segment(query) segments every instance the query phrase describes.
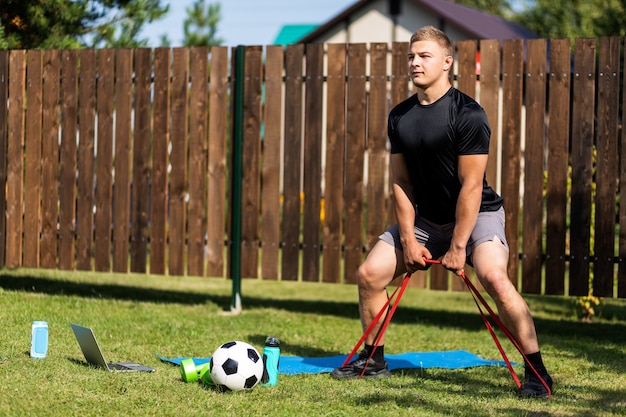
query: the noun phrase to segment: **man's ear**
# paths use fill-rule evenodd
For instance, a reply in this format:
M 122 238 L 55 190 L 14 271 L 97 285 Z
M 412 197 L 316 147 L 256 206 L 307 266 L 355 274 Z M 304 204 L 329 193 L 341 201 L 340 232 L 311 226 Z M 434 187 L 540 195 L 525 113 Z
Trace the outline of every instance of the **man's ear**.
M 450 70 L 451 67 L 453 62 L 453 57 L 451 56 L 446 56 L 444 66 L 444 71 L 446 71 Z

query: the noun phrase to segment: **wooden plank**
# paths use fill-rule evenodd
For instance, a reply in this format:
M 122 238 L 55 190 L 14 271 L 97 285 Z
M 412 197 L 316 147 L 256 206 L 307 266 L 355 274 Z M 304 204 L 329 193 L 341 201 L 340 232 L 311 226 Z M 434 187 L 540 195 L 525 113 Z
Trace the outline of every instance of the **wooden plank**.
M 320 277 L 320 215 L 321 193 L 322 163 L 322 128 L 323 78 L 324 44 L 307 44 L 306 49 L 305 116 L 304 137 L 304 176 L 303 180 L 304 198 L 303 245 L 303 261 L 302 276 L 304 281 L 318 281 Z
M 619 240 L 618 255 L 619 259 L 618 272 L 617 298 L 626 298 L 626 204 L 620 202 L 619 209 Z M 626 196 L 626 130 L 623 125 L 621 128 L 620 161 L 621 164 L 619 186 L 620 196 Z M 622 120 L 626 120 L 626 88 L 622 88 Z M 626 71 L 623 71 L 624 77 L 622 85 L 626 85 Z M 626 68 L 626 55 L 624 55 L 623 68 Z
M 189 161 L 189 192 L 188 215 L 188 274 L 194 276 L 204 276 L 204 268 L 205 237 L 207 228 L 207 179 L 208 143 L 208 47 L 193 47 L 191 51 L 191 77 L 190 110 Z
M 477 53 L 477 40 L 462 40 L 457 42 L 457 53 L 458 59 L 457 64 L 458 68 L 457 81 L 457 88 L 464 93 L 476 99 L 477 97 L 476 91 L 477 77 L 477 65 L 476 61 Z
M 78 126 L 78 50 L 66 50 L 62 52 L 61 89 L 62 94 L 61 141 L 60 149 L 59 198 L 59 258 L 58 265 L 61 270 L 70 270 L 74 268 L 76 207 L 77 130 Z
M 167 231 L 168 209 L 168 170 L 169 156 L 168 151 L 170 140 L 170 49 L 164 47 L 154 49 L 154 93 L 152 147 L 152 169 L 151 176 L 152 180 L 150 198 L 150 274 L 166 274 L 167 256 Z
M 545 294 L 564 295 L 566 249 L 568 166 L 570 127 L 571 67 L 571 44 L 569 39 L 555 40 L 550 40 L 549 112 L 547 162 L 548 178 L 547 188 L 546 231 L 546 241 Z
M 184 275 L 185 271 L 186 226 L 186 201 L 188 137 L 188 88 L 189 48 L 173 48 L 173 67 L 171 93 L 172 106 L 171 125 L 171 153 L 170 198 L 169 203 L 170 207 L 169 252 L 169 274 L 174 275 Z
M 147 269 L 147 242 L 149 234 L 150 158 L 151 115 L 152 50 L 145 48 L 134 49 L 134 72 L 135 76 L 134 91 L 134 117 L 132 155 L 132 193 L 131 202 L 130 263 L 131 272 L 145 273 Z
M 97 127 L 96 185 L 95 202 L 96 206 L 95 227 L 95 255 L 94 270 L 103 272 L 110 271 L 112 208 L 111 204 L 112 194 L 113 111 L 115 90 L 114 79 L 115 51 L 111 49 L 101 49 L 98 54 L 97 102 L 96 100 L 98 122 Z
M 324 220 L 323 233 L 324 237 L 322 281 L 338 283 L 341 281 L 343 218 L 344 169 L 346 120 L 345 110 L 346 96 L 346 44 L 329 44 L 327 48 L 327 85 L 326 116 L 327 120 L 326 131 L 326 160 L 324 178 L 325 185 L 324 192 Z
M 43 63 L 43 114 L 42 127 L 43 131 L 42 144 L 42 168 L 41 223 L 41 244 L 40 265 L 44 268 L 57 268 L 57 228 L 59 212 L 58 208 L 59 188 L 58 184 L 59 176 L 59 140 L 60 114 L 60 60 L 61 55 L 59 50 L 49 50 L 44 52 Z
M 596 110 L 597 130 L 596 190 L 595 199 L 594 269 L 593 288 L 594 295 L 600 297 L 612 297 L 614 284 L 615 272 L 614 255 L 615 247 L 615 229 L 617 182 L 619 178 L 618 165 L 618 143 L 620 71 L 620 56 L 621 40 L 617 37 L 601 37 L 598 64 L 598 92 Z
M 130 169 L 132 146 L 132 140 L 131 123 L 133 94 L 132 89 L 133 66 L 131 49 L 116 49 L 115 96 L 115 148 L 113 202 L 113 272 L 124 273 L 128 271 L 129 257 L 130 213 L 130 193 L 131 173 Z
M 517 288 L 518 282 L 519 223 L 520 207 L 520 194 L 521 128 L 523 69 L 523 40 L 505 40 L 503 46 L 503 78 L 502 87 L 503 91 L 502 142 L 502 194 L 504 202 L 507 240 L 510 248 L 508 267 L 508 274 L 510 279 Z
M 363 208 L 364 186 L 363 170 L 366 135 L 366 81 L 364 76 L 366 67 L 367 49 L 364 43 L 348 44 L 347 74 L 348 78 L 347 84 L 346 151 L 345 173 L 346 183 L 350 185 L 344 189 L 345 209 L 345 228 L 344 281 L 348 283 L 355 283 L 357 270 L 363 259 L 364 238 L 363 233 Z
M 0 217 L 0 267 L 5 266 L 6 240 L 6 234 L 7 230 L 6 226 L 7 192 L 6 183 L 7 185 L 7 164 L 8 142 L 7 134 L 8 120 L 9 62 L 9 51 L 5 50 L 0 51 L 0 156 L 0 184 L 5 184 L 5 186 L 0 188 Z
M 284 56 L 284 49 L 281 45 L 266 46 L 265 70 L 264 74 L 265 92 L 264 113 L 263 117 L 264 123 L 264 133 L 262 151 L 262 214 L 261 246 L 262 250 L 262 270 L 261 275 L 263 279 L 277 280 L 279 276 L 278 264 L 279 260 L 280 234 L 280 178 L 282 130 L 281 125 L 283 104 L 282 99 Z
M 498 172 L 499 158 L 498 136 L 499 112 L 499 97 L 501 84 L 500 79 L 501 72 L 500 57 L 500 44 L 498 40 L 480 40 L 480 87 L 479 102 L 485 111 L 491 127 L 491 132 L 489 158 L 486 171 L 486 175 L 487 181 L 494 190 L 499 190 Z
M 286 51 L 285 76 L 285 102 L 290 104 L 285 106 L 284 135 L 283 202 L 281 278 L 285 280 L 298 280 L 299 266 L 300 205 L 300 196 L 302 129 L 302 99 L 304 44 L 287 45 Z
M 40 213 L 41 177 L 42 133 L 42 82 L 43 62 L 42 51 L 32 50 L 27 53 L 27 67 L 26 90 L 27 99 L 26 114 L 25 149 L 24 207 L 24 243 L 23 266 L 37 269 L 39 265 L 40 249 Z
M 242 203 L 241 213 L 242 219 L 241 266 L 241 277 L 258 277 L 259 240 L 260 192 L 260 159 L 261 109 L 263 57 L 261 46 L 252 46 L 245 49 L 244 80 L 244 123 L 243 152 Z
M 223 277 L 225 273 L 224 266 L 224 239 L 226 228 L 225 210 L 226 210 L 226 132 L 228 124 L 228 70 L 229 64 L 227 47 L 211 47 L 211 59 L 209 95 L 209 137 L 208 170 L 208 199 L 210 203 L 208 207 L 207 242 L 207 276 Z
M 77 212 L 76 259 L 76 269 L 81 270 L 92 270 L 94 235 L 94 198 L 95 194 L 94 185 L 95 178 L 94 174 L 95 160 L 94 154 L 95 144 L 96 96 L 96 51 L 92 49 L 81 49 L 79 55 L 80 60 L 79 77 L 79 136 L 80 140 L 78 146 Z
M 10 268 L 16 268 L 22 266 L 22 247 L 23 215 L 22 211 L 23 201 L 23 167 L 24 123 L 26 55 L 25 50 L 12 50 L 9 55 L 9 72 L 8 99 L 9 107 L 8 111 L 7 164 L 6 197 L 7 197 L 6 220 L 7 227 L 6 234 L 6 258 L 5 265 Z
M 547 43 L 545 39 L 535 39 L 527 41 L 525 80 L 526 84 L 525 104 L 526 108 L 526 131 L 524 149 L 524 184 L 522 232 L 522 269 L 523 275 L 522 292 L 537 294 L 541 293 L 542 279 L 543 222 L 543 198 L 545 157 L 544 152 L 546 141 L 546 101 Z
M 587 295 L 589 290 L 591 206 L 593 142 L 595 131 L 595 121 L 594 106 L 595 102 L 596 40 L 591 38 L 584 39 L 580 38 L 575 40 L 574 73 L 572 88 L 572 123 L 571 154 L 572 175 L 571 208 L 570 218 L 575 220 L 570 223 L 570 258 L 569 295 Z
M 366 217 L 366 235 L 365 239 L 366 251 L 370 250 L 378 241 L 378 237 L 385 229 L 389 201 L 385 186 L 388 179 L 388 152 L 386 148 L 387 140 L 387 116 L 389 112 L 387 94 L 387 43 L 371 43 L 370 48 L 370 65 L 367 124 L 367 149 L 368 165 L 366 195 L 367 206 Z

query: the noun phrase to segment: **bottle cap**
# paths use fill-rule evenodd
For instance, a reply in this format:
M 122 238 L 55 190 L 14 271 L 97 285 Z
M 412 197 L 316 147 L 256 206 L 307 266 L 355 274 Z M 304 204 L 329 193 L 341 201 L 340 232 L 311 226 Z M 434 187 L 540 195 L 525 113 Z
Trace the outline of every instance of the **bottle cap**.
M 273 336 L 268 336 L 266 339 L 265 346 L 272 347 L 279 347 L 280 343 L 279 339 L 277 337 Z

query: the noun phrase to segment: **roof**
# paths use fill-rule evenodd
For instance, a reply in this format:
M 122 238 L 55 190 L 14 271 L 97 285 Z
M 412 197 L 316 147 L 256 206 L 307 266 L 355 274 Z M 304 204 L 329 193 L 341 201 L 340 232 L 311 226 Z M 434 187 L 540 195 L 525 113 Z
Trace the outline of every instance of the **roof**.
M 468 39 L 530 39 L 539 38 L 539 36 L 523 26 L 500 17 L 460 4 L 445 0 L 405 0 L 438 16 L 447 24 L 451 24 L 461 31 L 468 34 Z M 298 41 L 302 43 L 313 42 L 324 33 L 342 22 L 349 22 L 352 15 L 368 6 L 377 0 L 359 0 L 331 19 L 306 35 Z
M 317 24 L 295 24 L 291 25 L 284 25 L 280 30 L 273 43 L 275 45 L 284 45 L 297 43 L 299 40 L 320 26 Z

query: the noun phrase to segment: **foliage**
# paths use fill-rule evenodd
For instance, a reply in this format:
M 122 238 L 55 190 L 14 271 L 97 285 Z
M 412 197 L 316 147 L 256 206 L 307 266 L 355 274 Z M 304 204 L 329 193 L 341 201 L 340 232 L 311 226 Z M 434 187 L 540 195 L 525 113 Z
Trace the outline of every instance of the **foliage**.
M 191 7 L 186 8 L 187 16 L 183 24 L 184 32 L 184 38 L 183 45 L 187 47 L 200 46 L 213 46 L 222 44 L 224 40 L 216 37 L 217 29 L 217 25 L 220 19 L 220 3 L 206 5 L 204 0 L 195 0 Z
M 91 47 L 135 47 L 147 45 L 147 40 L 139 38 L 139 34 L 144 24 L 149 23 L 162 17 L 168 12 L 170 6 L 162 6 L 162 0 L 35 0 L 28 1 L 18 0 L 5 0 L 0 11 L 0 21 L 2 29 L 0 33 L 0 47 L 7 49 L 41 49 Z
M 512 10 L 511 5 L 509 0 L 458 0 L 454 2 L 456 2 L 482 11 L 491 14 L 500 16 L 505 18 L 509 18 L 512 14 Z
M 568 0 L 559 2 L 551 0 L 521 0 L 521 10 L 513 16 L 513 19 L 544 38 L 570 38 L 570 39 L 587 37 L 622 36 L 626 35 L 626 2 L 622 0 Z
M 592 290 L 590 290 L 588 295 L 577 298 L 577 303 L 580 308 L 581 317 L 582 321 L 589 322 L 593 321 L 593 320 L 596 315 L 595 307 L 599 306 L 602 302 L 602 298 L 596 297 L 593 294 Z

